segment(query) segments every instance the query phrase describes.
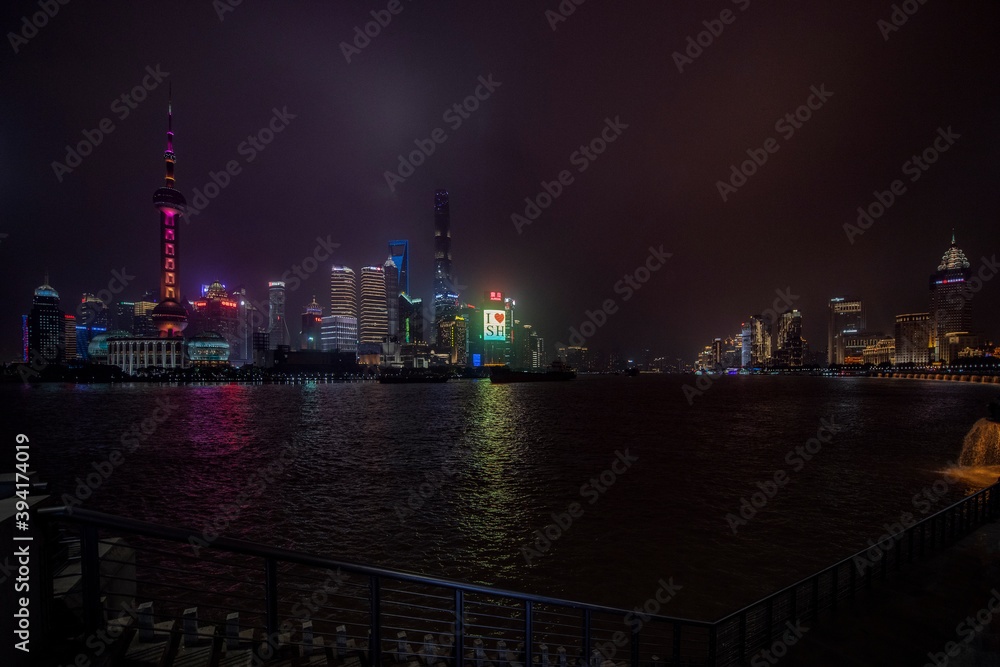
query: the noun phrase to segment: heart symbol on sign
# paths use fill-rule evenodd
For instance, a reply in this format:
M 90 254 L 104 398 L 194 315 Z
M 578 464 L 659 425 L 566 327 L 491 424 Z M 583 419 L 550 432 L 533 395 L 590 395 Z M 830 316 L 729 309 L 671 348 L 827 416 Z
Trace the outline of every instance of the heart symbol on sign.
M 505 317 L 503 313 L 495 313 L 494 317 L 495 319 L 498 323 L 502 323 L 504 321 L 504 317 Z

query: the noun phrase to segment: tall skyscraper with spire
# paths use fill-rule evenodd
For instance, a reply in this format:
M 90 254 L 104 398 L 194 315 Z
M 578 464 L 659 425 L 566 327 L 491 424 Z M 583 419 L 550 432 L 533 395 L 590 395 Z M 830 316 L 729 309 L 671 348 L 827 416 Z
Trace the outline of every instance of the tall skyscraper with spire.
M 438 322 L 444 317 L 455 314 L 459 300 L 459 295 L 453 281 L 450 228 L 450 207 L 449 194 L 447 190 L 440 189 L 435 191 L 435 211 L 434 215 L 435 231 L 435 268 L 433 289 L 434 293 L 434 325 L 431 329 L 436 331 Z
M 971 277 L 970 264 L 963 252 L 957 246 L 953 230 L 951 245 L 944 254 L 935 272 L 930 277 L 929 283 L 930 293 L 931 340 L 930 345 L 933 350 L 934 361 L 942 361 L 945 338 L 947 333 L 969 332 L 971 325 L 971 300 L 966 298 L 964 292 Z
M 408 262 L 408 240 L 389 241 L 389 254 L 398 271 L 398 286 L 400 293 L 410 294 Z
M 160 212 L 160 300 L 152 313 L 152 319 L 161 337 L 169 337 L 180 336 L 187 323 L 187 312 L 180 302 L 179 269 L 179 228 L 176 223 L 186 210 L 186 198 L 175 188 L 174 167 L 176 160 L 173 150 L 172 115 L 172 102 L 168 102 L 167 146 L 164 156 L 166 174 L 164 186 L 154 191 L 153 204 Z

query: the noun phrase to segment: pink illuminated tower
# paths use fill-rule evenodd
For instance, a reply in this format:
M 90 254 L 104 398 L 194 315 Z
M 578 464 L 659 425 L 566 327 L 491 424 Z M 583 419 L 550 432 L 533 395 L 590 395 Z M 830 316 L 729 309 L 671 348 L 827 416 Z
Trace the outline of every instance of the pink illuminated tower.
M 177 223 L 186 210 L 186 201 L 183 195 L 174 188 L 174 172 L 175 156 L 173 152 L 172 107 L 168 101 L 168 116 L 167 147 L 164 156 L 166 170 L 165 185 L 155 191 L 153 198 L 154 205 L 160 212 L 160 301 L 152 312 L 152 319 L 162 338 L 180 336 L 187 323 L 187 310 L 180 304 L 179 281 L 179 230 Z

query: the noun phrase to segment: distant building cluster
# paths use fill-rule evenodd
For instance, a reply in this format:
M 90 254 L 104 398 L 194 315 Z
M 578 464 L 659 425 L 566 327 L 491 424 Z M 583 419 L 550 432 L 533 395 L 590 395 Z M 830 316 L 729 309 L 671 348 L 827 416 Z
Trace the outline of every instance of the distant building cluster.
M 829 300 L 827 316 L 827 337 L 825 355 L 811 352 L 802 335 L 802 315 L 796 310 L 781 313 L 776 322 L 770 317 L 755 315 L 742 325 L 740 333 L 727 339 L 718 338 L 699 355 L 696 367 L 707 370 L 730 369 L 761 370 L 827 366 L 889 366 L 902 367 L 949 366 L 973 359 L 999 356 L 998 349 L 982 335 L 973 331 L 969 282 L 972 277 L 969 261 L 957 245 L 953 234 L 951 243 L 929 281 L 929 308 L 927 312 L 896 315 L 892 333 L 867 329 L 865 308 L 860 298 L 836 297 Z
M 37 367 L 78 363 L 109 364 L 131 374 L 192 368 L 248 365 L 340 371 L 366 366 L 422 368 L 438 365 L 473 367 L 505 365 L 521 369 L 545 366 L 544 341 L 531 325 L 516 318 L 516 301 L 493 289 L 477 303 L 463 302 L 452 275 L 449 192 L 437 189 L 434 196 L 434 294 L 429 310 L 410 290 L 409 242 L 405 240 L 389 241 L 386 261 L 356 271 L 346 266 L 331 266 L 328 312 L 314 294 L 298 321 L 289 316 L 285 281 L 269 281 L 266 303 L 254 302 L 244 285 L 230 290 L 220 280 L 202 287 L 200 297 L 191 301 L 180 294 L 181 242 L 178 222 L 188 206 L 183 195 L 175 189 L 172 114 L 168 109 L 167 149 L 164 154 L 166 172 L 165 185 L 154 192 L 154 204 L 160 213 L 160 293 L 147 292 L 140 300 L 109 303 L 85 293 L 75 316 L 61 310 L 59 293 L 46 281 L 36 291 L 30 315 L 23 316 L 23 361 Z

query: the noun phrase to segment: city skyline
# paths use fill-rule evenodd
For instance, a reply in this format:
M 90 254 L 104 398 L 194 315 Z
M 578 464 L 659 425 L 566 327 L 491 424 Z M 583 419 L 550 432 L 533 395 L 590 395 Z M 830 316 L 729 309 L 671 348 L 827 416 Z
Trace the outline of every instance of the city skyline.
M 372 10 L 362 2 L 317 10 L 293 8 L 276 19 L 259 8 L 241 6 L 221 19 L 212 8 L 177 8 L 172 22 L 178 35 L 206 33 L 213 37 L 182 53 L 170 48 L 177 35 L 132 36 L 131 26 L 157 21 L 151 6 L 122 16 L 104 8 L 86 16 L 69 6 L 3 62 L 18 109 L 6 104 L 7 119 L 22 132 L 10 148 L 4 202 L 11 215 L 0 249 L 20 267 L 5 285 L 2 351 L 6 361 L 18 358 L 20 321 L 45 273 L 65 300 L 101 290 L 118 274 L 132 277 L 121 294 L 135 300 L 157 285 L 148 206 L 170 84 L 180 170 L 179 190 L 187 199 L 182 290 L 189 299 L 215 280 L 244 286 L 259 300 L 268 284 L 310 255 L 318 237 L 339 244 L 327 265 L 382 264 L 390 239 L 409 239 L 410 293 L 431 302 L 433 242 L 429 235 L 428 193 L 443 187 L 451 193 L 452 249 L 459 292 L 474 294 L 498 288 L 518 297 L 520 310 L 550 344 L 564 340 L 656 246 L 672 254 L 660 272 L 587 341 L 589 347 L 630 351 L 654 347 L 668 357 L 692 358 L 703 345 L 767 306 L 776 288 L 800 294 L 806 340 L 820 342 L 827 299 L 848 293 L 866 301 L 873 329 L 891 331 L 896 314 L 926 312 L 926 277 L 954 227 L 974 273 L 994 257 L 996 204 L 984 196 L 997 174 L 988 114 L 996 95 L 984 25 L 983 15 L 927 5 L 886 38 L 876 26 L 885 9 L 851 2 L 837 10 L 733 5 L 738 19 L 678 73 L 674 56 L 714 18 L 706 8 L 635 5 L 635 17 L 588 5 L 552 29 L 541 9 L 450 8 L 443 23 L 440 10 L 408 7 L 349 63 L 339 47 Z M 303 36 L 303 46 L 277 66 L 248 50 L 255 41 L 278 49 L 271 20 Z M 999 290 L 987 282 L 974 297 L 975 328 L 995 338 L 1000 326 Z M 324 307 L 329 265 L 288 291 L 288 317 L 296 319 L 315 293 Z M 94 26 L 130 48 L 130 59 L 116 59 L 78 37 Z M 409 42 L 464 31 L 468 38 L 406 56 Z M 797 62 L 766 75 L 736 76 L 747 53 L 759 64 Z M 599 64 L 624 48 L 637 67 L 615 72 Z M 849 56 L 807 38 L 818 33 L 856 45 Z M 238 54 L 258 77 L 227 77 L 228 60 Z M 802 25 L 762 47 L 752 36 L 788 24 Z M 748 165 L 775 127 L 781 148 Z M 2 17 L 13 27 L 35 5 L 12 4 Z M 101 138 L 79 161 L 66 157 L 89 138 Z M 629 39 L 601 31 L 608 23 L 632 28 Z M 511 52 L 509 39 L 527 30 L 526 48 Z M 517 228 L 510 218 L 539 209 L 529 224 Z M 418 84 L 394 89 L 387 82 L 408 80 L 416 66 Z M 30 72 L 45 75 L 31 93 L 24 82 Z M 441 123 L 447 140 L 425 143 Z M 650 43 L 652 59 L 627 46 Z M 737 189 L 721 200 L 718 181 Z M 404 174 L 389 189 L 384 173 Z

